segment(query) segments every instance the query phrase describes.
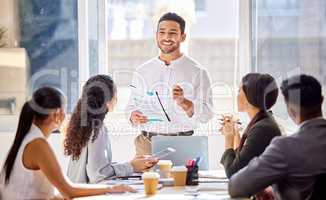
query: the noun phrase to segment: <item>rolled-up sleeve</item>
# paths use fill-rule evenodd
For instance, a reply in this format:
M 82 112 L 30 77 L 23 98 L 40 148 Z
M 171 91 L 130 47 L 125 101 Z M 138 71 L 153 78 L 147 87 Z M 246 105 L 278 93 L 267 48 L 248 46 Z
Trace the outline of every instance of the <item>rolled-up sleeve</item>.
M 205 123 L 209 121 L 209 120 L 213 118 L 213 105 L 212 92 L 211 83 L 210 79 L 206 70 L 202 69 L 201 69 L 199 73 L 197 74 L 194 87 L 195 91 L 195 98 L 193 101 L 194 109 L 194 113 L 190 118 L 193 122 L 195 124 L 199 122 L 201 123 Z
M 112 178 L 116 176 L 125 176 L 129 175 L 133 173 L 133 166 L 129 163 L 112 163 L 112 157 L 111 146 L 108 134 L 105 128 L 102 128 L 97 138 L 94 142 L 90 142 L 87 147 L 87 160 L 86 169 L 88 178 L 90 183 L 99 183 L 107 179 Z
M 253 159 L 249 164 L 238 172 L 233 175 L 229 181 L 229 188 L 228 186 L 230 196 L 234 198 L 239 197 L 248 197 L 253 195 L 265 188 L 282 179 L 286 176 L 288 167 L 286 155 L 282 149 L 282 138 L 275 138 L 262 155 L 258 157 Z

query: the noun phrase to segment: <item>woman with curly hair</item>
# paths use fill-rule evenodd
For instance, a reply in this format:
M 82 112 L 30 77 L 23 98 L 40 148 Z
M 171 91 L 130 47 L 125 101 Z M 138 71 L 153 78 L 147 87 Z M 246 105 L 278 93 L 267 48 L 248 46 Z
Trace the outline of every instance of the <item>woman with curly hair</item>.
M 70 156 L 70 160 L 68 168 L 68 176 L 73 182 L 80 183 L 98 183 L 103 182 L 108 179 L 114 177 L 126 176 L 130 175 L 134 172 L 140 172 L 149 168 L 155 164 L 156 160 L 147 159 L 143 156 L 137 157 L 129 162 L 118 164 L 112 163 L 112 155 L 110 142 L 107 129 L 104 124 L 103 121 L 107 113 L 113 110 L 117 100 L 116 93 L 116 87 L 110 76 L 104 75 L 97 75 L 90 78 L 83 87 L 82 96 L 79 100 L 68 125 L 66 136 L 64 143 L 64 150 L 66 155 Z

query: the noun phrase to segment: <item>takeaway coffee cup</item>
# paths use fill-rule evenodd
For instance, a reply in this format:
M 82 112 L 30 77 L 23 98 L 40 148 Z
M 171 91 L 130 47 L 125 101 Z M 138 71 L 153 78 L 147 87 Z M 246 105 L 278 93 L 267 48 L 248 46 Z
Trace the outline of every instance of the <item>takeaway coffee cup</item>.
M 143 173 L 142 177 L 144 184 L 145 194 L 148 195 L 153 195 L 157 193 L 157 188 L 159 180 L 159 174 L 155 172 L 147 172 Z
M 174 186 L 184 186 L 186 185 L 187 169 L 185 166 L 174 166 L 171 170 L 171 174 L 174 179 Z
M 161 179 L 162 178 L 170 178 L 171 176 L 171 172 L 172 166 L 173 164 L 171 160 L 160 160 L 157 165 L 159 166 L 159 171 Z

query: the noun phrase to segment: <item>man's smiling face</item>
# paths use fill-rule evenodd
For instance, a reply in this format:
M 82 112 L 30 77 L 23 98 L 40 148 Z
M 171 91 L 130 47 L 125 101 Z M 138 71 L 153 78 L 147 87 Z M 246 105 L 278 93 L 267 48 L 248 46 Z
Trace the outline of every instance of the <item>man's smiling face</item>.
M 180 48 L 180 43 L 184 41 L 186 36 L 185 34 L 181 32 L 181 30 L 180 26 L 177 22 L 168 20 L 167 21 L 163 21 L 159 23 L 157 30 L 156 36 L 157 44 L 161 51 L 165 54 L 169 54 L 174 52 Z

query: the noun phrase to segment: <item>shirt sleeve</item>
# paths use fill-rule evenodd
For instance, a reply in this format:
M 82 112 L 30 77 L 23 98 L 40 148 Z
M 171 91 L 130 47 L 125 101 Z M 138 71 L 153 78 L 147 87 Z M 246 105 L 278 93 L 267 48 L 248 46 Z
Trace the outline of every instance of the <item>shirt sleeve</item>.
M 194 113 L 191 117 L 190 119 L 196 124 L 198 122 L 202 123 L 206 123 L 211 119 L 213 118 L 213 105 L 212 92 L 211 83 L 210 79 L 206 70 L 202 69 L 201 69 L 199 73 L 196 77 L 195 84 L 195 99 L 193 100 L 194 108 Z
M 282 138 L 275 138 L 262 155 L 253 159 L 249 164 L 231 177 L 228 187 L 230 196 L 234 198 L 239 197 L 248 197 L 253 195 L 265 188 L 282 179 L 286 176 L 288 167 L 286 156 L 282 148 Z
M 250 131 L 247 138 L 245 143 L 241 150 L 236 150 L 230 149 L 226 150 L 222 156 L 221 160 L 221 164 L 223 164 L 227 177 L 229 178 L 235 173 L 244 167 L 248 165 L 248 164 L 253 158 L 258 156 L 262 154 L 271 141 L 274 136 L 276 136 L 275 131 L 270 126 L 266 126 L 258 125 L 260 126 L 253 127 Z
M 116 164 L 112 163 L 112 157 L 111 146 L 107 131 L 103 127 L 98 136 L 94 142 L 89 142 L 87 152 L 87 160 L 86 169 L 88 178 L 90 183 L 98 183 L 110 178 L 117 176 L 125 176 L 129 175 L 133 173 L 133 168 L 130 163 Z

